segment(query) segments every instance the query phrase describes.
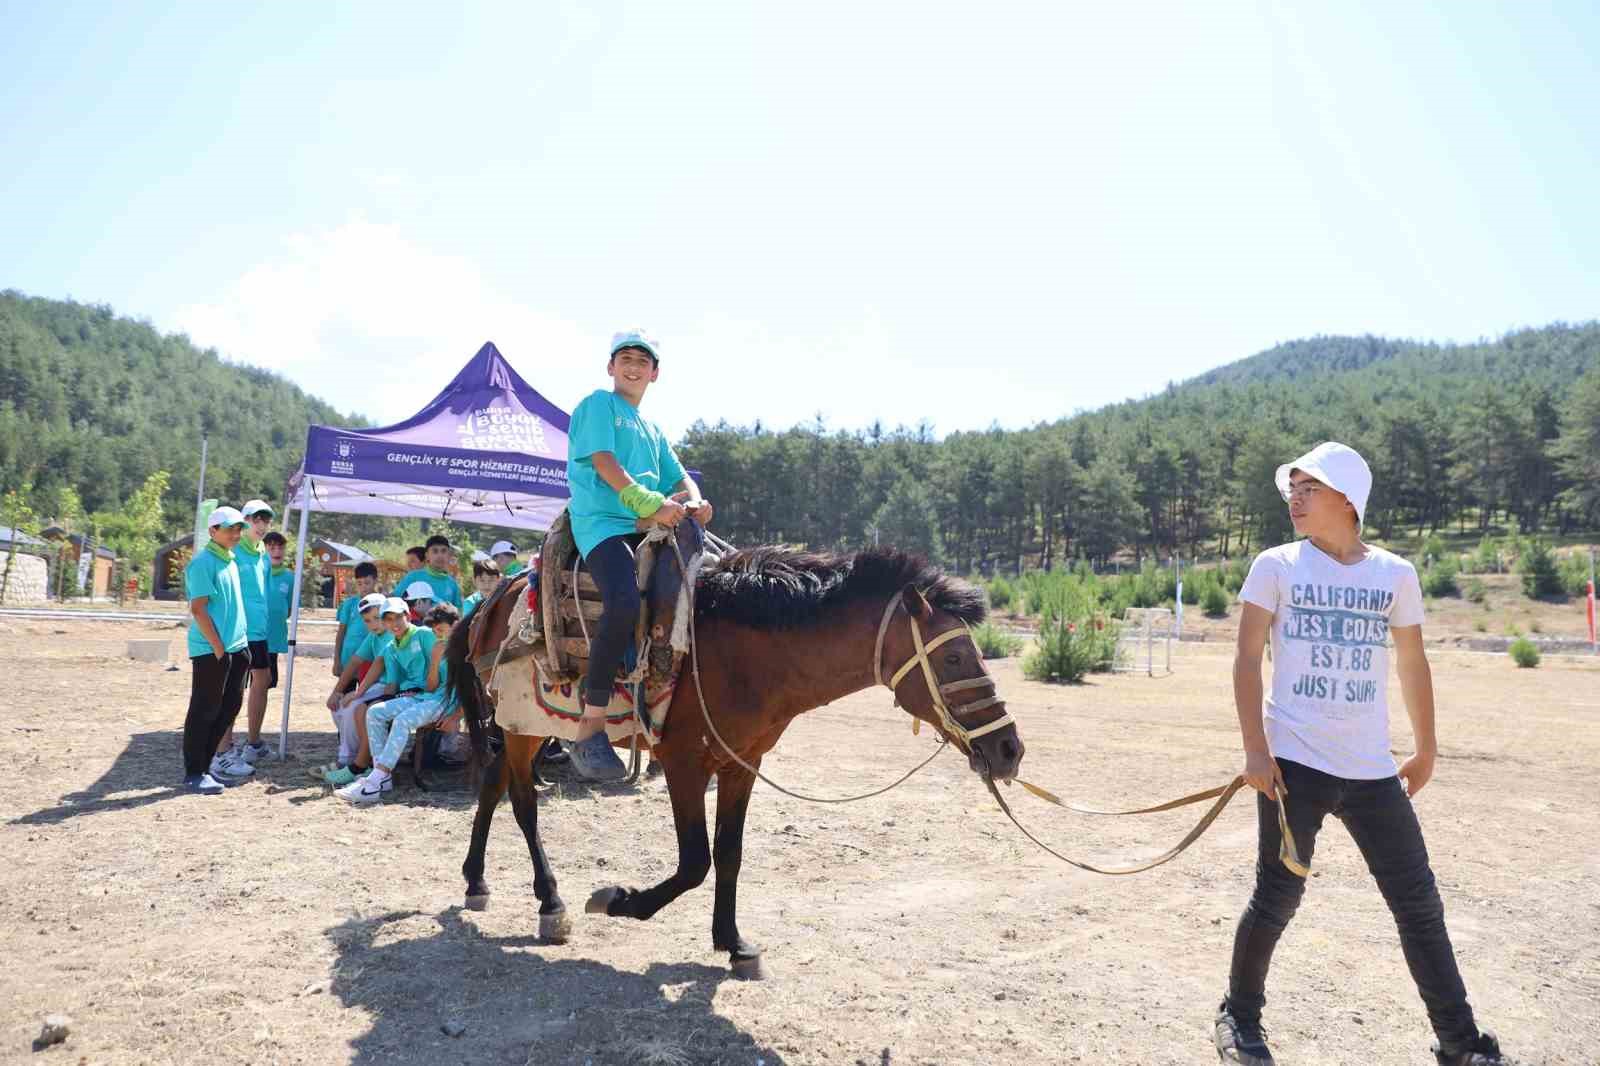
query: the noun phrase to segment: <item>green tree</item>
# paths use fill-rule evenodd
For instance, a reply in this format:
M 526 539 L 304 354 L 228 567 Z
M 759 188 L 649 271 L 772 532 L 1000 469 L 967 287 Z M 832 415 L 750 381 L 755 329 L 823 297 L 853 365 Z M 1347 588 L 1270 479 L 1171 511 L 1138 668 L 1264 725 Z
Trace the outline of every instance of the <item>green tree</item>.
M 879 543 L 923 555 L 931 561 L 938 561 L 942 554 L 935 513 L 927 491 L 916 481 L 908 477 L 895 483 L 883 504 L 873 516 L 872 525 L 876 530 Z

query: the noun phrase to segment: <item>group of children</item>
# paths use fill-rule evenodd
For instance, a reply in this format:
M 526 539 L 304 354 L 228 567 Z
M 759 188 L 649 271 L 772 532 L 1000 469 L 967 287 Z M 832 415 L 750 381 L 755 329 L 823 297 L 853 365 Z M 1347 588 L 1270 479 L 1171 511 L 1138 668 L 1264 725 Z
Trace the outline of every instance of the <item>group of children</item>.
M 251 777 L 258 761 L 270 757 L 271 749 L 261 739 L 268 691 L 277 685 L 277 655 L 288 650 L 288 621 L 293 585 L 293 571 L 284 564 L 286 538 L 270 528 L 275 510 L 263 500 L 253 498 L 240 509 L 222 505 L 208 516 L 208 541 L 197 548 L 185 571 L 185 586 L 191 614 L 187 645 L 193 668 L 190 701 L 184 727 L 184 788 L 212 796 Z M 248 686 L 247 732 L 243 742 L 235 742 L 233 731 Z
M 415 731 L 434 723 L 451 734 L 460 722 L 446 688 L 445 642 L 453 626 L 469 616 L 505 575 L 522 571 L 515 544 L 499 540 L 488 553 L 474 553 L 472 595 L 464 599 L 450 567 L 453 552 L 447 537 L 436 535 L 406 553 L 413 567 L 396 586 L 401 596 L 382 594 L 376 565 L 363 561 L 355 570 L 356 593 L 339 605 L 334 674 L 338 680 L 327 702 L 341 733 L 338 761 L 313 771 L 351 802 L 372 803 L 392 787 L 390 775 Z M 270 528 L 275 512 L 264 500 L 255 499 L 240 509 L 219 506 L 208 518 L 208 537 L 184 572 L 191 617 L 188 640 L 193 677 L 184 734 L 185 789 L 213 796 L 250 778 L 259 762 L 273 753 L 261 737 L 268 691 L 277 685 L 277 656 L 288 650 L 288 622 L 293 594 L 293 571 L 284 562 L 286 537 Z M 247 736 L 235 743 L 232 728 L 248 691 Z

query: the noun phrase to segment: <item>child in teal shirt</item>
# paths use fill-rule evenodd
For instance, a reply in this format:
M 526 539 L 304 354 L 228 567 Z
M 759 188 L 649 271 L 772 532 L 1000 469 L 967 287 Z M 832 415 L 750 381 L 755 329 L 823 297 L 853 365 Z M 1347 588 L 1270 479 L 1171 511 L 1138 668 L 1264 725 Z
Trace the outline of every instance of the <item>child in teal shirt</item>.
M 593 780 L 617 780 L 626 773 L 603 732 L 605 709 L 610 700 L 616 673 L 632 641 L 640 608 L 632 548 L 642 536 L 636 531 L 641 518 L 671 529 L 690 513 L 703 525 L 709 525 L 713 509 L 690 478 L 661 430 L 638 412 L 646 389 L 659 378 L 659 345 L 639 330 L 614 335 L 606 369 L 614 385 L 590 394 L 573 410 L 568 437 L 569 512 L 576 544 L 600 590 L 605 608 L 590 647 L 589 672 L 580 691 L 585 710 L 571 757 L 580 774 Z
M 243 599 L 234 552 L 245 523 L 238 510 L 219 506 L 208 518 L 209 539 L 198 549 L 183 573 L 191 617 L 186 641 L 192 667 L 191 695 L 183 732 L 184 789 L 203 794 L 215 794 L 248 775 L 224 773 L 232 768 L 214 756 L 223 738 L 230 733 L 242 703 L 244 678 L 249 666 Z

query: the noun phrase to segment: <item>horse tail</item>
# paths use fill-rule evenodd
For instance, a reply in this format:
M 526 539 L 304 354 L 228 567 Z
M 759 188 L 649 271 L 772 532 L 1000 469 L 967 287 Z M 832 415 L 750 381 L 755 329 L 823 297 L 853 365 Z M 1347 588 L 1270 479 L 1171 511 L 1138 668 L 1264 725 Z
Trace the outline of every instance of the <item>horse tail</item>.
M 448 639 L 445 656 L 448 665 L 447 680 L 451 695 L 461 708 L 468 731 L 475 765 L 483 765 L 488 763 L 488 734 L 493 724 L 493 709 L 470 657 L 470 625 L 463 623 L 455 626 Z

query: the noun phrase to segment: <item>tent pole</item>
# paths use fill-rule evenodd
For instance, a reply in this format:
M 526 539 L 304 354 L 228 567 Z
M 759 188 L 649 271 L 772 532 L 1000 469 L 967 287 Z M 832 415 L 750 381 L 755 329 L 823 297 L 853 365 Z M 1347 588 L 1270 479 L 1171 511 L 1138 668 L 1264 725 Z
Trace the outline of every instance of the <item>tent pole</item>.
M 302 593 L 303 574 L 307 547 L 306 537 L 309 506 L 310 476 L 303 476 L 299 504 L 299 526 L 288 639 L 288 644 L 278 751 L 280 760 L 287 757 L 287 739 L 295 664 L 298 626 Z

